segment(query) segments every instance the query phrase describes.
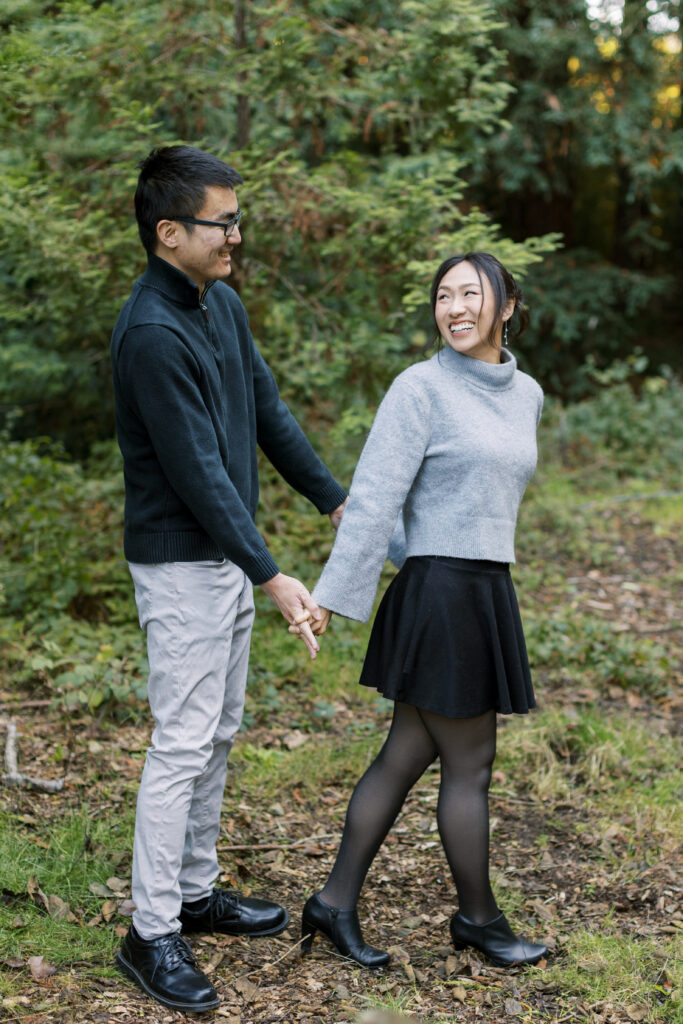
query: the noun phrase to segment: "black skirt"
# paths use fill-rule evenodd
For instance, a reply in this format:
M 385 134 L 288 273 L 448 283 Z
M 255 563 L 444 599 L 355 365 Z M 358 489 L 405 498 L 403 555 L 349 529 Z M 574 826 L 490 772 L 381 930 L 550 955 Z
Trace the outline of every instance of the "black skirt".
M 474 717 L 489 711 L 524 714 L 536 706 L 521 620 L 508 564 L 503 563 L 437 556 L 409 557 L 386 591 L 375 618 L 360 680 L 361 684 L 378 690 L 383 696 L 452 718 Z

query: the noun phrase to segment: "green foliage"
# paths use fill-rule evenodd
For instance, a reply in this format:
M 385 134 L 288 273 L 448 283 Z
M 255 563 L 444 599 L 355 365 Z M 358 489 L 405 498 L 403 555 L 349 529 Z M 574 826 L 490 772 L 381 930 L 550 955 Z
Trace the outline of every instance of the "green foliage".
M 544 411 L 544 425 L 541 433 L 542 457 L 560 458 L 566 468 L 581 470 L 584 488 L 604 485 L 606 473 L 621 478 L 636 477 L 642 480 L 657 480 L 662 486 L 676 488 L 680 482 L 680 468 L 683 463 L 683 438 L 680 427 L 683 410 L 683 388 L 664 377 L 641 378 L 639 394 L 634 394 L 630 381 L 644 368 L 642 355 L 637 353 L 628 359 L 615 363 L 606 373 L 597 371 L 593 362 L 588 363 L 587 372 L 601 387 L 592 398 L 563 407 L 559 402 L 547 401 Z
M 49 433 L 80 454 L 112 428 L 107 342 L 116 313 L 144 262 L 131 215 L 136 163 L 155 144 L 187 140 L 228 155 L 244 175 L 245 237 L 234 283 L 243 293 L 257 339 L 275 363 L 286 394 L 328 421 L 357 396 L 375 400 L 399 366 L 418 351 L 429 330 L 427 318 L 414 316 L 415 287 L 421 304 L 431 269 L 446 252 L 472 246 L 493 247 L 521 269 L 555 248 L 555 237 L 516 243 L 506 240 L 491 219 L 465 199 L 463 170 L 483 136 L 495 134 L 512 86 L 501 79 L 504 56 L 491 40 L 497 21 L 490 6 L 466 0 L 404 0 L 401 4 L 316 1 L 234 6 L 246 11 L 246 31 L 238 39 L 232 17 L 196 2 L 139 4 L 126 0 L 94 5 L 80 0 L 54 6 L 46 2 L 25 4 L 0 43 L 0 126 L 8 142 L 0 159 L 0 318 L 5 343 L 0 358 L 0 405 L 23 411 L 17 429 L 25 436 Z
M 634 1012 L 645 1020 L 680 1020 L 682 975 L 681 939 L 675 940 L 668 957 L 664 958 L 656 940 L 625 935 L 620 924 L 608 920 L 600 931 L 577 930 L 569 937 L 565 964 L 561 967 L 552 965 L 548 973 L 548 983 L 560 982 L 564 990 L 570 989 L 580 995 L 591 1007 L 606 999 L 610 1006 L 628 1014 L 632 1021 Z
M 651 816 L 657 818 L 655 805 L 672 813 L 677 799 L 677 769 L 680 758 L 680 742 L 677 738 L 654 732 L 646 723 L 635 720 L 632 713 L 614 714 L 592 705 L 580 710 L 555 707 L 526 718 L 504 718 L 497 755 L 497 766 L 511 778 L 523 780 L 525 787 L 550 803 L 574 799 L 601 807 L 606 820 L 614 820 L 615 810 L 632 809 L 633 794 L 637 791 L 646 799 Z M 669 826 L 665 819 L 652 828 L 666 830 Z
M 592 352 L 603 365 L 635 344 L 647 344 L 664 362 L 671 358 L 671 334 L 680 319 L 675 296 L 680 289 L 673 275 L 680 275 L 681 188 L 681 37 L 649 15 L 654 7 L 640 0 L 627 0 L 620 23 L 589 19 L 589 5 L 580 0 L 557 4 L 548 0 L 497 0 L 495 7 L 505 26 L 495 36 L 508 55 L 506 78 L 515 87 L 504 113 L 508 126 L 479 144 L 468 177 L 473 198 L 516 240 L 532 233 L 561 232 L 566 250 L 535 269 L 525 289 L 533 313 L 532 326 L 522 346 L 528 366 L 548 388 L 567 399 L 585 395 L 588 382 L 580 368 Z
M 65 457 L 60 447 L 38 440 L 12 442 L 5 437 L 0 444 L 0 604 L 0 640 L 4 641 L 7 665 L 19 681 L 38 680 L 67 707 L 84 706 L 94 713 L 100 706 L 134 707 L 145 694 L 145 665 L 142 656 L 142 640 L 135 618 L 129 575 L 120 551 L 123 490 L 118 458 L 112 459 L 112 446 L 103 448 L 89 470 Z
M 3 601 L 10 614 L 21 615 L 29 625 L 48 623 L 59 613 L 68 613 L 76 618 L 117 620 L 121 614 L 115 603 L 127 590 L 127 572 L 122 557 L 113 557 L 112 540 L 119 541 L 123 487 L 119 468 L 105 478 L 88 474 L 83 466 L 67 458 L 59 447 L 43 440 L 12 442 L 4 438 L 0 446 L 0 562 L 3 578 Z
M 112 415 L 107 346 L 115 316 L 144 262 L 131 214 L 136 162 L 155 144 L 188 140 L 227 156 L 244 174 L 245 237 L 233 282 L 243 293 L 258 341 L 275 364 L 286 395 L 313 421 L 332 422 L 356 402 L 375 402 L 397 369 L 416 356 L 432 331 L 425 305 L 427 281 L 444 254 L 475 247 L 491 249 L 524 277 L 535 320 L 522 349 L 525 362 L 547 387 L 566 398 L 586 394 L 591 384 L 581 367 L 592 352 L 601 366 L 642 339 L 641 318 L 647 314 L 649 346 L 678 321 L 672 302 L 676 262 L 665 253 L 680 237 L 680 57 L 666 34 L 645 23 L 642 4 L 630 2 L 618 33 L 589 22 L 584 0 L 567 3 L 455 0 L 333 0 L 280 0 L 270 5 L 237 2 L 226 11 L 190 0 L 27 2 L 14 6 L 0 43 L 0 126 L 6 143 L 0 156 L 0 314 L 4 342 L 0 356 L 0 408 L 22 410 L 15 429 L 23 436 L 50 434 L 81 455 L 95 439 L 111 436 Z M 567 250 L 554 256 L 561 237 Z
M 554 593 L 554 603 L 523 601 L 529 647 L 535 670 L 557 684 L 591 686 L 600 690 L 612 686 L 657 695 L 666 694 L 676 668 L 665 645 L 625 629 L 620 622 L 584 613 L 575 606 L 576 594 L 565 578 L 568 562 L 580 572 L 624 562 L 616 516 L 624 497 L 650 516 L 663 515 L 669 499 L 661 497 L 651 509 L 643 497 L 672 493 L 680 486 L 682 390 L 677 382 L 647 377 L 636 395 L 624 379 L 640 367 L 638 355 L 598 375 L 601 389 L 595 397 L 566 406 L 548 399 L 540 431 L 541 466 L 521 509 L 515 575 L 524 594 Z M 86 466 L 70 460 L 58 446 L 37 440 L 11 441 L 4 437 L 0 453 L 0 637 L 13 678 L 32 683 L 67 707 L 134 714 L 141 708 L 146 676 L 144 639 L 137 622 L 131 582 L 121 551 L 123 497 L 119 455 L 112 443 L 100 446 Z M 320 701 L 320 722 L 339 687 L 354 686 L 368 627 L 339 619 L 326 645 L 329 672 L 321 676 L 291 641 L 272 602 L 257 592 L 258 613 L 254 637 L 247 722 L 267 723 L 293 687 L 303 687 L 312 701 Z M 258 522 L 283 570 L 313 584 L 334 541 L 327 517 L 319 516 L 264 463 L 262 499 Z M 314 441 L 342 480 L 349 481 L 363 440 L 359 433 L 368 422 L 368 407 L 358 403 L 346 421 L 354 442 L 320 434 Z M 675 531 L 675 517 L 663 517 L 663 530 Z M 311 709 L 302 707 L 302 728 Z
M 525 617 L 525 632 L 531 664 L 542 668 L 546 678 L 569 686 L 616 685 L 646 693 L 665 695 L 671 684 L 674 666 L 665 646 L 650 639 L 616 628 L 613 623 L 580 613 L 574 608 L 567 608 L 539 618 L 527 613 Z

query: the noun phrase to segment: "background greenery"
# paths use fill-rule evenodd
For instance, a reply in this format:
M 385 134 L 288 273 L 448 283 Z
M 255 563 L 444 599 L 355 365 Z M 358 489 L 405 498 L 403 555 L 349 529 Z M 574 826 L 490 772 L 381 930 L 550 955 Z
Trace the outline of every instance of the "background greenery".
M 273 3 L 116 0 L 112 2 L 4 0 L 0 6 L 0 283 L 0 405 L 15 437 L 48 434 L 80 456 L 113 432 L 107 346 L 113 320 L 144 260 L 131 213 L 137 163 L 154 144 L 189 141 L 227 157 L 243 174 L 244 241 L 234 279 L 250 313 L 254 334 L 277 369 L 285 391 L 308 423 L 329 423 L 375 401 L 397 369 L 418 356 L 431 331 L 425 309 L 426 283 L 442 256 L 474 246 L 493 250 L 523 276 L 535 318 L 519 356 L 549 390 L 566 400 L 588 394 L 595 383 L 589 372 L 641 346 L 653 366 L 680 363 L 682 256 L 681 36 L 675 0 L 625 0 L 621 24 L 612 25 L 580 0 L 490 0 L 279 0 Z

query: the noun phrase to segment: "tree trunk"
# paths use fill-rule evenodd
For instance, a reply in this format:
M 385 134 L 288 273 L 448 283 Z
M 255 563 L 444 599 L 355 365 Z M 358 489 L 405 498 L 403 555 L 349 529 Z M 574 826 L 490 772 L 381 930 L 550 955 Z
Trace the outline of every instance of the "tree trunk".
M 239 72 L 237 78 L 240 88 L 237 98 L 237 146 L 240 150 L 248 145 L 250 132 L 250 118 L 249 97 L 245 90 L 246 84 L 246 76 L 245 72 Z M 247 46 L 246 21 L 246 8 L 248 0 L 235 0 L 234 13 L 235 35 L 235 46 L 237 50 L 245 50 Z

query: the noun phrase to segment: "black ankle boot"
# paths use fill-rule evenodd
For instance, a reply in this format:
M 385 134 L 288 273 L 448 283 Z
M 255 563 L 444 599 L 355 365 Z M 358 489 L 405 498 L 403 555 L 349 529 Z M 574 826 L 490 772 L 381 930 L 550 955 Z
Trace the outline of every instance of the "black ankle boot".
M 484 925 L 478 925 L 470 921 L 457 911 L 451 920 L 450 927 L 454 948 L 458 950 L 471 946 L 484 953 L 494 965 L 504 967 L 523 963 L 534 964 L 547 954 L 547 947 L 531 943 L 515 935 L 502 913 L 496 918 Z
M 388 953 L 367 945 L 363 940 L 356 910 L 342 910 L 326 905 L 316 893 L 309 898 L 304 907 L 302 918 L 302 952 L 308 952 L 311 948 L 316 931 L 321 931 L 335 946 L 342 955 L 355 961 L 362 966 L 370 968 L 378 968 L 387 964 L 390 958 Z

